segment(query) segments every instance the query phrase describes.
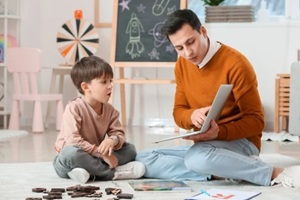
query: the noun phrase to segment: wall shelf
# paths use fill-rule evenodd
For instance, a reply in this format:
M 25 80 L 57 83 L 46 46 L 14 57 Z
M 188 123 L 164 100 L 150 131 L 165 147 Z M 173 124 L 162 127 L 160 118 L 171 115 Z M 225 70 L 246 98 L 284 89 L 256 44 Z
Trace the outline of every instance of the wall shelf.
M 0 70 L 1 74 L 0 80 L 4 85 L 3 91 L 4 97 L 0 102 L 0 115 L 3 115 L 3 128 L 5 129 L 7 128 L 8 120 L 8 116 L 10 112 L 8 108 L 8 94 L 7 90 L 8 76 L 6 67 L 5 62 L 5 53 L 7 48 L 11 47 L 9 42 L 8 40 L 10 36 L 11 36 L 15 37 L 17 41 L 19 40 L 20 14 L 20 0 L 0 0 L 0 4 L 3 9 L 3 11 L 0 15 L 0 26 L 2 26 L 0 33 L 3 37 L 4 41 L 3 46 L 2 53 L 4 53 L 3 59 L 1 58 L 0 66 Z

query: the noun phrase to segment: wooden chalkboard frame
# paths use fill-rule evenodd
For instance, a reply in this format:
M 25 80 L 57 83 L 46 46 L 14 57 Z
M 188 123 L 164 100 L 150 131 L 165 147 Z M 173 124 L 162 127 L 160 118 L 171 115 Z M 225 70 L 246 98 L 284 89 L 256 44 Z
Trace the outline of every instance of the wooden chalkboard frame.
M 137 61 L 116 61 L 116 56 L 117 40 L 118 20 L 119 8 L 119 4 L 122 0 L 114 0 L 113 13 L 112 32 L 112 37 L 111 56 L 111 64 L 112 64 L 116 67 L 153 67 L 154 63 L 156 65 L 154 66 L 169 67 L 174 67 L 174 65 L 175 61 L 169 62 L 161 62 Z M 187 0 L 176 0 L 180 2 L 180 9 L 187 8 Z M 167 0 L 157 0 L 160 1 L 169 1 Z M 148 0 L 151 1 L 155 1 L 153 0 Z M 172 1 L 174 0 L 169 0 Z
M 124 78 L 124 68 L 162 68 L 174 68 L 176 61 L 164 62 L 160 62 L 138 61 L 133 62 L 131 61 L 116 61 L 117 36 L 118 14 L 119 4 L 121 0 L 114 0 L 113 12 L 112 31 L 111 55 L 110 63 L 115 72 L 115 68 L 119 68 L 119 77 L 114 77 L 114 84 L 120 84 L 120 93 L 121 115 L 121 121 L 123 126 L 127 126 L 126 106 L 125 89 L 125 84 L 174 84 L 176 80 L 172 79 L 158 79 L 152 80 L 146 79 L 142 79 Z M 180 9 L 187 8 L 187 0 L 178 0 L 180 5 Z M 178 127 L 175 127 L 175 131 L 179 131 Z M 113 95 L 109 102 L 112 103 Z M 167 0 L 156 0 L 159 1 L 169 1 Z M 153 0 L 146 0 L 149 1 L 155 1 Z M 124 2 L 125 0 L 121 1 Z M 169 0 L 172 1 L 174 0 Z

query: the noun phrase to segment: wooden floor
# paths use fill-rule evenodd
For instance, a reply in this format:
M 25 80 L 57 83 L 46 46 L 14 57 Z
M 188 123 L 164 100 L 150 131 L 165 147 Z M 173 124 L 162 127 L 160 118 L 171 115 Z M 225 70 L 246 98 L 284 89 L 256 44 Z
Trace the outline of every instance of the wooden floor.
M 0 141 L 0 163 L 34 162 L 48 161 L 52 161 L 56 153 L 54 150 L 54 144 L 57 134 L 53 126 L 48 129 L 43 133 L 31 133 L 29 127 L 23 127 L 24 130 L 28 130 L 30 133 L 26 136 L 21 137 L 4 141 Z M 177 134 L 172 127 L 127 127 L 126 130 L 126 136 L 129 142 L 134 143 L 138 151 L 144 149 L 154 147 L 170 147 L 178 145 L 185 145 L 190 144 L 192 142 L 180 139 L 161 143 L 158 144 L 152 143 L 156 140 L 160 139 Z M 275 142 L 263 141 L 261 153 L 278 153 L 294 157 L 300 160 L 300 144 L 296 142 Z

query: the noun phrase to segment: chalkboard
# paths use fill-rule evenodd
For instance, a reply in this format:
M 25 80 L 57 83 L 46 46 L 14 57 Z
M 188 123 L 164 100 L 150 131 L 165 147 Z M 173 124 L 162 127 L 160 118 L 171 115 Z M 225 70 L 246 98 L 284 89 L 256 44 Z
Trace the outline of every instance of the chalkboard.
M 169 15 L 176 10 L 183 8 L 185 3 L 182 3 L 183 0 L 115 0 L 115 24 L 115 42 L 114 54 L 115 62 L 174 62 L 177 58 L 177 53 L 172 45 L 164 35 L 160 34 L 160 30 L 164 23 L 168 15 Z

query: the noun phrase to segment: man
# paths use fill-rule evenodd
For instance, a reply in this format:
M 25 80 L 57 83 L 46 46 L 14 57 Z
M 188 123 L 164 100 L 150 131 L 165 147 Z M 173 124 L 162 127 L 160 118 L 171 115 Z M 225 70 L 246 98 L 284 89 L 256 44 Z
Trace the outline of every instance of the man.
M 226 102 L 218 122 L 212 120 L 208 132 L 187 137 L 185 139 L 194 141 L 194 145 L 167 149 L 148 150 L 138 153 L 136 160 L 143 162 L 146 166 L 146 177 L 185 180 L 210 180 L 216 178 L 225 178 L 234 182 L 242 180 L 259 185 L 267 186 L 278 183 L 291 187 L 300 187 L 300 177 L 294 174 L 300 171 L 300 167 L 294 167 L 286 169 L 275 168 L 263 162 L 258 158 L 261 146 L 261 138 L 264 127 L 264 115 L 257 87 L 256 75 L 252 66 L 245 56 L 236 50 L 224 44 L 210 39 L 205 28 L 201 24 L 196 14 L 189 10 L 185 9 L 176 11 L 170 15 L 162 29 L 162 33 L 166 35 L 175 48 L 179 56 L 175 66 L 176 89 L 173 114 L 176 124 L 180 127 L 186 129 L 200 129 L 205 120 L 211 104 L 218 89 L 221 84 L 233 84 L 233 89 Z

